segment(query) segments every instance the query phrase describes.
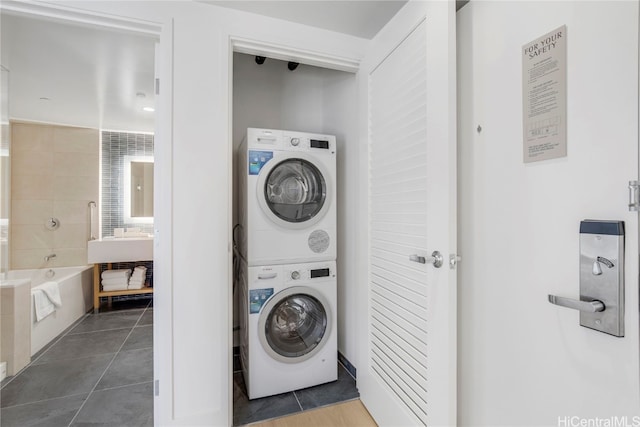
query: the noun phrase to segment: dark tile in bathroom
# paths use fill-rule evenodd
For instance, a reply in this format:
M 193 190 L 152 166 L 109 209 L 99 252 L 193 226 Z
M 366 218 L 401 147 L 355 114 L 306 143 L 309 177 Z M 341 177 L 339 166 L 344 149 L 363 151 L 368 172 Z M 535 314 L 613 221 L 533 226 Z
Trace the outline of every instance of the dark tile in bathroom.
M 79 395 L 51 399 L 28 404 L 14 406 L 2 409 L 2 414 L 0 418 L 0 427 L 38 427 L 67 426 L 71 421 L 78 410 L 82 405 L 87 396 L 87 392 Z
M 130 329 L 116 329 L 114 330 L 109 330 L 76 334 L 70 334 L 63 337 L 46 351 L 40 358 L 34 361 L 34 365 L 42 364 L 56 360 L 66 360 L 101 354 L 116 353 L 121 347 L 130 331 Z
M 76 395 L 84 393 L 88 394 L 93 388 L 113 357 L 112 353 L 70 360 L 64 360 L 38 365 L 31 365 L 23 371 L 0 391 L 0 407 L 6 407 L 60 397 Z
M 89 397 L 71 426 L 104 426 L 153 427 L 153 382 L 147 383 L 96 391 Z
M 138 326 L 134 328 L 122 347 L 122 351 L 127 350 L 147 348 L 153 348 L 153 326 L 148 325 L 146 326 Z
M 136 310 L 129 310 L 107 313 L 93 314 L 88 316 L 79 324 L 75 328 L 68 333 L 73 334 L 87 332 L 102 331 L 111 329 L 130 328 L 134 326 L 138 321 L 143 312 L 140 308 Z
M 127 385 L 136 384 L 153 381 L 153 348 L 142 349 L 123 351 L 119 352 L 96 387 L 96 390 L 100 390 Z
M 241 373 L 234 373 L 233 425 L 237 426 L 281 416 L 292 414 L 301 411 L 300 406 L 292 392 L 258 399 L 250 400 L 248 398 L 242 375 Z
M 330 383 L 295 391 L 295 393 L 303 409 L 306 410 L 357 398 L 360 394 L 357 390 L 355 381 L 342 365 L 338 364 L 338 380 Z
M 152 325 L 153 323 L 153 310 L 151 307 L 150 309 L 146 309 L 144 313 L 140 319 L 137 325 L 138 326 L 148 325 Z

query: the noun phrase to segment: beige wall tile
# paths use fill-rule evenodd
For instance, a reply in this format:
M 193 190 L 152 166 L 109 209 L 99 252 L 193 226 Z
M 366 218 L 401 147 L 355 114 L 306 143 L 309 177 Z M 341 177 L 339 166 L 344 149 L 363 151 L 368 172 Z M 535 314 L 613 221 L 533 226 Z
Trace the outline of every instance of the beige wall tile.
M 51 249 L 11 249 L 11 269 L 35 269 L 57 267 L 58 258 L 45 262 L 44 257 L 52 253 Z
M 67 200 L 86 201 L 97 200 L 99 192 L 99 180 L 97 176 L 93 177 L 83 177 L 79 180 L 77 177 L 59 176 L 53 177 L 53 200 Z
M 88 228 L 87 224 L 68 224 L 62 223 L 59 229 L 53 232 L 53 246 L 55 250 L 76 248 L 77 249 L 86 249 L 89 236 Z
M 53 181 L 50 176 L 38 175 L 34 175 L 32 176 L 13 176 L 11 186 L 12 196 L 12 200 L 23 200 L 27 199 L 36 200 L 48 200 L 53 199 L 52 195 L 53 189 Z
M 89 212 L 88 201 L 81 200 L 79 201 L 57 200 L 53 202 L 53 216 L 59 219 L 62 224 L 88 224 Z M 94 208 L 94 221 L 97 221 L 97 216 L 98 210 Z
M 14 303 L 13 305 L 14 297 L 14 287 L 4 287 L 0 289 L 0 315 L 9 315 L 13 314 L 14 310 Z
M 82 249 L 76 248 L 78 249 L 61 249 L 57 250 L 59 266 L 79 266 L 88 264 L 87 259 L 87 248 Z
M 16 172 L 12 179 L 11 264 L 11 268 L 16 269 L 86 265 L 86 242 L 88 238 L 88 201 L 98 201 L 99 191 L 99 130 L 21 123 L 12 123 L 13 153 L 12 170 Z M 61 228 L 54 232 L 44 229 L 44 221 L 51 216 L 61 220 Z M 43 257 L 56 252 L 57 258 L 45 262 Z
M 53 130 L 53 134 L 54 152 L 61 152 L 92 153 L 97 153 L 99 146 L 99 131 L 94 129 L 63 127 L 55 127 Z
M 11 247 L 18 250 L 27 249 L 44 249 L 53 247 L 54 239 L 54 232 L 46 229 L 43 225 L 13 225 L 11 231 Z
M 1 352 L 0 354 L 1 360 L 7 362 L 7 374 L 10 375 L 9 371 L 13 371 L 13 364 L 14 342 L 15 337 L 14 330 L 14 321 L 13 314 L 2 314 L 0 317 L 0 346 Z
M 52 143 L 53 139 L 53 130 L 51 126 L 34 124 L 18 123 L 11 123 L 11 129 L 12 135 L 11 144 L 12 154 L 23 151 L 34 151 L 36 152 L 51 151 L 53 147 Z
M 11 169 L 12 176 L 27 175 L 51 175 L 53 172 L 53 152 L 49 151 L 19 151 L 12 154 L 11 159 L 12 162 Z
M 99 157 L 97 153 L 61 153 L 57 152 L 53 154 L 53 175 L 58 176 L 75 176 L 88 177 L 99 176 Z
M 11 224 L 15 225 L 36 224 L 41 225 L 45 224 L 46 219 L 52 216 L 55 216 L 54 202 L 51 200 L 13 200 L 11 208 L 12 212 L 11 217 Z

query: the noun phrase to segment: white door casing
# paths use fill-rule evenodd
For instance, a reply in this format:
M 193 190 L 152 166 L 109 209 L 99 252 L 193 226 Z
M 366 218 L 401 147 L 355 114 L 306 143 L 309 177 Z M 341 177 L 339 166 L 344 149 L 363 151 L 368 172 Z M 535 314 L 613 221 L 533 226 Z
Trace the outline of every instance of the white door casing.
M 368 109 L 368 132 L 361 128 L 361 135 L 368 135 L 368 162 L 363 169 L 368 175 L 368 234 L 367 285 L 361 291 L 361 306 L 358 312 L 361 342 L 358 358 L 358 386 L 363 402 L 379 425 L 453 425 L 456 421 L 456 270 L 449 267 L 449 256 L 456 253 L 455 28 L 455 8 L 453 2 L 409 2 L 373 41 L 360 76 L 362 98 L 360 106 Z M 427 259 L 436 250 L 444 256 L 444 265 L 436 269 Z M 411 254 L 426 258 L 425 264 L 410 261 Z

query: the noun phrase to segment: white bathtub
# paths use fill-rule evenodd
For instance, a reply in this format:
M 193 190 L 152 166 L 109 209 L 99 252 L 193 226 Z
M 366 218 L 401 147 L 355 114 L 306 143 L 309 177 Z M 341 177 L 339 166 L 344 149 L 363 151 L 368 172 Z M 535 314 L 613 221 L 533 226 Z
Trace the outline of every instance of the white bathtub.
M 48 281 L 55 281 L 59 283 L 62 303 L 62 307 L 58 308 L 55 312 L 38 322 L 35 319 L 33 298 L 30 299 L 30 307 L 24 309 L 30 311 L 31 325 L 31 356 L 36 353 L 86 313 L 93 308 L 93 281 L 92 266 L 81 266 L 77 267 L 61 267 L 49 269 L 15 270 L 9 272 L 4 283 L 8 285 L 29 279 L 32 288 Z M 53 277 L 49 276 L 53 270 Z

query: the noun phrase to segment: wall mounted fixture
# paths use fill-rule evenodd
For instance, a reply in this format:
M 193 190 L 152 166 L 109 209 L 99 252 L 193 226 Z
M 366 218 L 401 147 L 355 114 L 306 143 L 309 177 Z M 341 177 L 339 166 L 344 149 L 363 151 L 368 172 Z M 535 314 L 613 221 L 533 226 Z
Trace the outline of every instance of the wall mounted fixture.
M 261 65 L 265 62 L 266 58 L 267 57 L 260 56 L 256 56 L 255 58 L 255 62 L 260 65 Z
M 577 299 L 548 295 L 549 303 L 580 311 L 580 325 L 619 337 L 624 337 L 624 221 L 603 221 L 585 220 L 580 223 L 580 299 Z
M 45 227 L 49 230 L 53 231 L 58 229 L 60 225 L 60 221 L 57 218 L 51 217 L 45 221 Z
M 293 71 L 298 67 L 299 63 L 295 62 L 288 62 L 288 69 L 291 71 Z

